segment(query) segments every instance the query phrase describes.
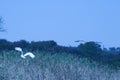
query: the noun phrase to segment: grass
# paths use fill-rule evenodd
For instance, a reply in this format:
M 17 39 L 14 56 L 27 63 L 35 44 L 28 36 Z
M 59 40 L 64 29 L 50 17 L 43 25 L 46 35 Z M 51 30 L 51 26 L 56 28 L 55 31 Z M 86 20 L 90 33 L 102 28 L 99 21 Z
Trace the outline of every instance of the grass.
M 71 54 L 65 53 L 50 53 L 37 51 L 33 52 L 36 56 L 35 59 L 32 59 L 28 57 L 26 59 L 22 59 L 20 56 L 20 53 L 19 53 L 12 51 L 5 51 L 1 53 L 0 54 L 0 80 L 119 80 L 120 78 L 120 70 L 115 70 L 111 68 L 107 65 L 103 65 L 98 63 L 94 61 L 91 61 L 86 58 L 79 58 L 76 56 Z

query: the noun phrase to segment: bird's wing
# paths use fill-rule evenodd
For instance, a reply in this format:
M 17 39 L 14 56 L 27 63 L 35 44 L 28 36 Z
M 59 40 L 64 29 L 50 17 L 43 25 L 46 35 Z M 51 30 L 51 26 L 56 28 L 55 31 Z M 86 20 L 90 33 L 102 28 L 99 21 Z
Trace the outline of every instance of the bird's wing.
M 28 52 L 24 54 L 25 57 L 28 56 L 32 57 L 33 59 L 35 56 L 33 53 L 29 52 Z

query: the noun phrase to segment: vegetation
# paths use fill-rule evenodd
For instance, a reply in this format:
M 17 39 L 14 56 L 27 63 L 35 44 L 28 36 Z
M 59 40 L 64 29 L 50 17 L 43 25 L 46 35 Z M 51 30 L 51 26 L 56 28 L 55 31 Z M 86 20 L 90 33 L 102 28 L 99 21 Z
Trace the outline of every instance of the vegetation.
M 5 52 L 3 51 L 0 56 L 0 80 L 119 80 L 120 76 L 120 71 L 118 70 L 112 69 L 107 65 L 100 64 L 94 61 L 90 61 L 89 59 L 85 58 L 80 58 L 72 54 L 64 53 L 55 53 L 45 52 L 35 51 L 33 52 L 36 56 L 35 60 L 28 57 L 27 59 L 23 59 L 21 58 L 19 53 L 14 51 Z M 3 58 L 4 56 L 4 60 Z
M 18 46 L 24 49 L 24 50 L 35 51 L 37 50 L 47 52 L 61 53 L 65 53 L 64 52 L 69 54 L 73 54 L 77 56 L 82 57 L 88 58 L 92 60 L 96 61 L 100 63 L 108 64 L 117 68 L 118 67 L 120 67 L 120 49 L 119 47 L 115 48 L 116 47 L 108 48 L 110 49 L 104 48 L 102 50 L 101 45 L 97 44 L 99 43 L 93 42 L 87 42 L 83 44 L 79 44 L 78 47 L 65 46 L 61 46 L 57 45 L 58 44 L 54 41 L 53 40 L 49 41 L 39 41 L 35 42 L 35 41 L 30 42 L 23 40 L 12 42 L 8 41 L 4 39 L 0 39 L 0 51 L 9 51 L 14 50 L 15 47 Z
M 77 47 L 65 46 L 60 46 L 54 41 L 53 40 L 49 41 L 39 41 L 35 42 L 35 41 L 30 42 L 23 40 L 12 42 L 8 41 L 4 39 L 0 39 L 0 80 L 119 80 L 120 72 L 120 49 L 119 47 L 115 48 L 116 47 L 108 48 L 110 49 L 104 48 L 102 50 L 101 45 L 100 45 L 95 42 L 87 42 L 83 44 L 79 44 Z M 33 52 L 36 56 L 35 60 L 28 57 L 26 58 L 28 59 L 22 59 L 19 52 L 14 51 L 15 46 L 16 47 L 18 46 L 24 49 L 25 52 L 29 51 Z

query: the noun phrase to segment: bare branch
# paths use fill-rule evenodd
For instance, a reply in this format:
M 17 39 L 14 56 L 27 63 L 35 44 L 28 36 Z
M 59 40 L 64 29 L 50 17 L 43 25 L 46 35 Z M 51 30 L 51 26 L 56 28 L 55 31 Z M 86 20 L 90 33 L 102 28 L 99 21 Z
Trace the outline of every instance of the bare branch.
M 4 29 L 3 28 L 3 19 L 4 18 L 0 17 L 0 32 L 4 32 L 6 30 Z

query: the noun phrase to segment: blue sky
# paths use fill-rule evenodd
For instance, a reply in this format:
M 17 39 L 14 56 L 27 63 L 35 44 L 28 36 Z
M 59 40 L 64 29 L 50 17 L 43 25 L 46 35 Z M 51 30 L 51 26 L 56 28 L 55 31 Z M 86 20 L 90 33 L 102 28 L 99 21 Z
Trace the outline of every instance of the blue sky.
M 78 44 L 73 41 L 77 40 L 94 41 L 101 42 L 107 47 L 116 46 L 120 46 L 120 36 L 119 38 L 120 30 L 120 4 L 119 6 L 120 2 L 119 0 L 0 0 L 0 16 L 2 16 L 4 20 L 4 26 L 7 30 L 7 32 L 1 33 L 0 34 L 0 38 L 3 38 L 8 40 L 13 41 L 24 39 L 28 41 L 30 41 L 55 40 L 58 44 L 63 45 L 65 45 L 70 46 L 68 45 L 74 46 Z

